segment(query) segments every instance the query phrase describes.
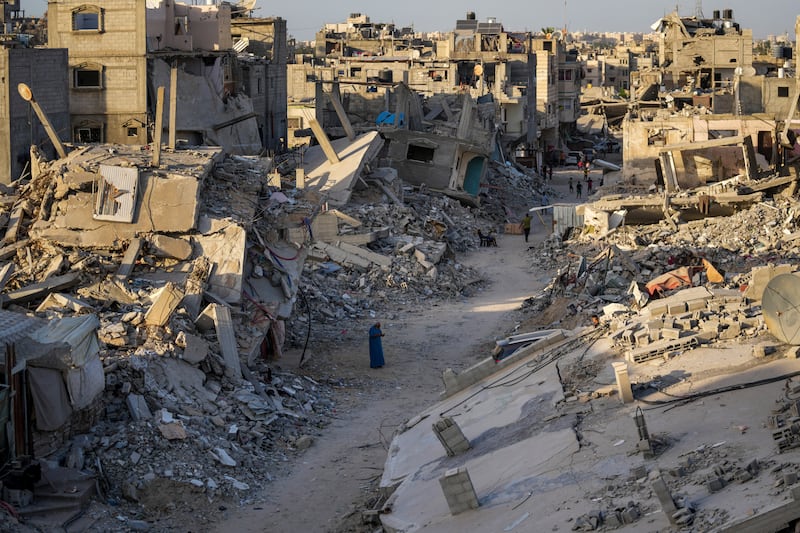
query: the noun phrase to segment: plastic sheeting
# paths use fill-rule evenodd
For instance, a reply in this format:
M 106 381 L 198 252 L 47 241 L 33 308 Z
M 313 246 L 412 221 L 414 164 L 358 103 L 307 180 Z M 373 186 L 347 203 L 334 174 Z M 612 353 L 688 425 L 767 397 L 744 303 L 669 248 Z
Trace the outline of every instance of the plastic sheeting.
M 52 369 L 30 367 L 28 372 L 31 394 L 33 400 L 37 429 L 44 431 L 51 431 L 59 429 L 67 420 L 72 413 L 72 409 L 67 394 L 65 385 L 60 371 Z

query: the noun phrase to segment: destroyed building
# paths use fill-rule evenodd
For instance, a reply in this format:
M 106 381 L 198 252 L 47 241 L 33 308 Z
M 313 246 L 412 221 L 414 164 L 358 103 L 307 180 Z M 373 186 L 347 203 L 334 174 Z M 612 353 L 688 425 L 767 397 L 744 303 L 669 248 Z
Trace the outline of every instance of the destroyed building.
M 212 144 L 223 146 L 231 153 L 258 153 L 263 147 L 275 151 L 282 148 L 285 101 L 282 83 L 285 72 L 280 61 L 246 68 L 239 65 L 231 34 L 231 7 L 227 4 L 201 6 L 159 1 L 116 3 L 112 7 L 66 0 L 50 3 L 49 46 L 69 48 L 70 66 L 71 139 L 76 142 L 103 142 L 146 145 L 151 141 L 157 89 L 167 87 L 165 107 L 176 124 L 174 130 L 178 140 L 189 145 Z M 199 106 L 207 111 L 201 115 L 192 111 Z M 248 93 L 259 102 L 256 110 Z
M 498 138 L 505 143 L 526 143 L 540 151 L 560 145 L 559 130 L 573 128 L 579 114 L 579 69 L 574 56 L 567 55 L 564 41 L 559 34 L 537 35 L 530 32 L 509 32 L 494 18 L 479 22 L 473 12 L 457 22 L 455 30 L 445 35 L 426 38 L 405 33 L 401 34 L 393 26 L 373 23 L 363 16 L 343 25 L 329 25 L 318 35 L 314 61 L 289 66 L 289 96 L 293 131 L 305 129 L 311 116 L 327 129 L 341 127 L 331 100 L 331 83 L 338 82 L 342 106 L 351 116 L 357 130 L 373 126 L 379 114 L 396 108 L 390 87 L 402 82 L 425 98 L 465 91 L 482 102 L 494 101 Z
M 752 66 L 752 34 L 732 22 L 732 13 L 726 10 L 725 18 L 700 21 L 682 19 L 674 14 L 661 20 L 662 38 L 659 55 L 663 63 L 650 69 L 636 73 L 638 91 L 633 108 L 624 121 L 624 178 L 643 184 L 655 183 L 658 178 L 654 162 L 672 146 L 686 155 L 676 160 L 679 174 L 685 166 L 692 178 L 680 186 L 687 187 L 723 180 L 744 172 L 747 159 L 736 146 L 738 137 L 746 138 L 753 151 L 750 176 L 781 163 L 784 157 L 791 158 L 791 153 L 783 154 L 777 134 L 786 123 L 795 121 L 793 101 L 796 97 L 796 89 L 791 79 L 756 74 Z M 722 146 L 727 137 L 731 146 Z

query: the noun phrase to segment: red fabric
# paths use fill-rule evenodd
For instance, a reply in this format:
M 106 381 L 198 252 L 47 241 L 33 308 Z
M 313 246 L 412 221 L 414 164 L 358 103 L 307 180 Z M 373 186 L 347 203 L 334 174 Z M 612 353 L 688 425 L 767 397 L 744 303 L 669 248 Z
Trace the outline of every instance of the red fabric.
M 688 267 L 683 267 L 666 273 L 652 280 L 646 284 L 646 289 L 651 296 L 657 293 L 678 288 L 685 285 L 692 286 L 692 273 Z

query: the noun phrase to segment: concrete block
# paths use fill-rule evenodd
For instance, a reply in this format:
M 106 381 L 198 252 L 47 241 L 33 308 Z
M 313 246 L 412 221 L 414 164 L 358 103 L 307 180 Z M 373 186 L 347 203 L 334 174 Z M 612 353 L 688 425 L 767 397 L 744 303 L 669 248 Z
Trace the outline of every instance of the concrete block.
M 718 477 L 710 479 L 706 482 L 706 487 L 709 493 L 709 494 L 717 492 L 723 489 L 725 485 L 724 480 Z
M 744 293 L 745 297 L 756 300 L 760 300 L 767 285 L 773 278 L 779 275 L 792 273 L 793 269 L 792 265 L 784 264 L 779 265 L 770 265 L 753 268 L 751 272 L 751 281 Z
M 143 396 L 135 394 L 131 394 L 127 396 L 126 400 L 131 416 L 134 421 L 144 420 L 148 420 L 152 418 L 152 414 Z
M 651 333 L 645 330 L 641 330 L 634 333 L 635 341 L 636 346 L 645 346 L 651 343 Z
M 730 322 L 727 328 L 720 333 L 719 338 L 722 340 L 731 340 L 736 338 L 740 336 L 741 332 L 741 326 L 739 322 Z
M 686 302 L 686 307 L 688 312 L 693 312 L 705 310 L 708 302 L 704 299 L 697 299 Z
M 181 357 L 184 360 L 190 363 L 196 364 L 202 362 L 206 357 L 208 353 L 208 345 L 205 340 L 198 336 L 184 333 L 184 342 L 185 344 L 184 351 Z
M 470 444 L 459 427 L 453 419 L 449 417 L 444 417 L 432 425 L 433 430 L 446 452 L 448 456 L 454 456 L 464 452 L 470 448 Z
M 661 333 L 662 338 L 672 340 L 679 339 L 681 335 L 681 330 L 674 328 L 662 328 Z
M 673 498 L 664 480 L 660 476 L 654 480 L 651 486 L 657 497 L 665 514 L 672 520 L 672 515 L 677 511 L 677 507 L 674 502 Z
M 152 252 L 159 257 L 173 258 L 181 261 L 189 259 L 192 255 L 192 244 L 186 240 L 179 238 L 171 237 L 164 235 L 156 234 L 151 238 L 149 243 Z
M 686 303 L 684 302 L 678 302 L 676 303 L 672 303 L 668 305 L 668 314 L 672 316 L 679 315 L 687 312 Z
M 614 362 L 612 365 L 616 376 L 617 386 L 620 396 L 621 401 L 624 403 L 629 403 L 633 401 L 633 395 L 628 373 L 627 363 L 623 362 Z
M 163 326 L 167 324 L 172 314 L 180 303 L 184 296 L 183 291 L 168 282 L 159 292 L 150 308 L 145 315 L 145 323 L 150 326 Z
M 439 479 L 440 485 L 447 501 L 451 514 L 456 515 L 479 506 L 479 503 L 466 467 L 461 467 L 449 470 Z
M 664 303 L 650 302 L 647 307 L 652 317 L 657 317 L 668 313 L 668 305 Z

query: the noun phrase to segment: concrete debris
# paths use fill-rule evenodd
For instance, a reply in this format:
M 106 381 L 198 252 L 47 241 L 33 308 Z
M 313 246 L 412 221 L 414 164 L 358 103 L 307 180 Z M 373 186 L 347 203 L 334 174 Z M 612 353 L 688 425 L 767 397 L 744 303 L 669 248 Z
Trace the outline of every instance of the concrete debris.
M 74 150 L 63 160 L 41 163 L 34 179 L 11 190 L 14 202 L 0 204 L 0 235 L 15 235 L 0 246 L 0 301 L 10 315 L 44 323 L 85 318 L 93 325 L 88 345 L 73 342 L 65 353 L 51 350 L 54 361 L 69 357 L 86 359 L 65 366 L 61 396 L 68 405 L 62 418 L 52 418 L 53 427 L 34 433 L 35 455 L 77 460 L 69 435 L 78 435 L 84 467 L 97 472 L 108 482 L 107 497 L 118 502 L 146 502 L 151 490 L 161 494 L 204 493 L 208 501 L 232 496 L 247 502 L 251 487 L 263 485 L 289 456 L 311 447 L 320 429 L 330 422 L 334 387 L 349 386 L 340 382 L 322 383 L 278 369 L 266 358 L 305 344 L 310 319 L 316 340 L 336 343 L 349 322 L 392 314 L 397 308 L 473 294 L 486 282 L 481 275 L 458 262 L 456 253 L 478 248 L 478 231 L 497 233 L 527 207 L 543 185 L 533 173 L 491 163 L 487 178 L 493 194 L 483 193 L 480 208 L 420 187 L 404 187 L 393 168 L 367 168 L 380 139 L 373 135 L 356 141 L 364 146 L 354 163 L 342 159 L 342 190 L 314 188 L 315 173 L 308 172 L 303 190 L 282 184 L 280 175 L 268 182 L 273 161 L 259 157 L 225 156 L 217 149 L 200 148 L 163 153 L 160 169 L 151 169 L 149 153 L 132 147 L 95 145 Z M 120 219 L 113 202 L 95 196 L 102 169 L 117 168 L 136 178 L 140 195 Z M 130 520 L 125 524 L 134 530 L 147 525 Z M 93 216 L 96 205 L 102 205 L 102 221 Z M 30 334 L 23 326 L 11 342 Z

